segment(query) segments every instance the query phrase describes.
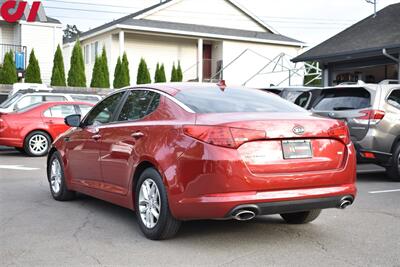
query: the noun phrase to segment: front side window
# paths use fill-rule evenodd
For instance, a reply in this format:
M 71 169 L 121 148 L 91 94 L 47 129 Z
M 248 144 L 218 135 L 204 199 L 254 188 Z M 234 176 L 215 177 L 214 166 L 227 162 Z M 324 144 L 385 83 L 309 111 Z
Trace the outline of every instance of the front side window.
M 389 104 L 395 107 L 400 109 L 400 89 L 395 89 L 397 90 L 393 90 L 389 96 L 387 101 L 388 101 Z
M 88 126 L 91 125 L 97 125 L 106 124 L 112 121 L 113 117 L 113 116 L 117 110 L 118 105 L 122 98 L 125 92 L 119 92 L 108 97 L 101 102 L 94 108 L 91 110 L 86 119 L 84 123 L 84 124 Z
M 156 92 L 141 90 L 135 90 L 131 91 L 124 105 L 118 118 L 118 121 L 133 121 L 138 120 L 142 118 L 156 110 L 159 104 L 160 100 L 160 95 Z
M 45 117 L 60 118 L 64 118 L 70 115 L 77 114 L 73 105 L 58 105 L 49 108 L 43 113 Z

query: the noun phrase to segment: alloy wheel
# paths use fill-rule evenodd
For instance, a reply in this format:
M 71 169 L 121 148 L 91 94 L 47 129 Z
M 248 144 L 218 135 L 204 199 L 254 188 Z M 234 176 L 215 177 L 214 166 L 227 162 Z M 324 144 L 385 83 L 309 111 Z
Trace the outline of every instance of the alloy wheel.
M 33 135 L 29 140 L 29 148 L 31 152 L 32 153 L 36 155 L 40 155 L 46 152 L 48 148 L 48 142 L 47 138 L 43 135 L 39 134 L 35 135 Z
M 58 159 L 54 159 L 51 165 L 51 172 L 50 179 L 51 187 L 54 193 L 57 194 L 60 192 L 62 180 L 61 181 L 62 177 L 61 167 L 60 163 Z
M 140 217 L 142 221 L 146 228 L 151 229 L 156 226 L 159 219 L 161 208 L 161 204 L 160 193 L 156 183 L 152 179 L 148 178 L 142 184 L 140 189 L 139 198 L 139 207 Z

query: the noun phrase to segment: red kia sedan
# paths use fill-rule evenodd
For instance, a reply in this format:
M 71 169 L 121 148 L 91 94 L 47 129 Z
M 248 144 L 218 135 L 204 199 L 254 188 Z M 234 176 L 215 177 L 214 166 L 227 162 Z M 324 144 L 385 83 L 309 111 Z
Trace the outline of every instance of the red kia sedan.
M 43 103 L 38 103 L 12 113 L 0 113 L 0 145 L 14 147 L 18 150 L 26 153 L 31 156 L 42 156 L 46 155 L 50 147 L 52 140 L 54 140 L 61 134 L 70 128 L 64 122 L 64 118 L 69 115 L 76 114 L 86 114 L 92 108 L 93 104 L 82 102 L 47 102 Z
M 119 91 L 109 96 L 95 106 L 82 121 L 79 115 L 67 116 L 66 123 L 73 127 L 55 141 L 48 155 L 48 179 L 52 196 L 61 201 L 72 199 L 77 191 L 136 211 L 139 225 L 145 236 L 151 239 L 165 239 L 177 234 L 181 221 L 203 219 L 226 219 L 249 220 L 259 215 L 280 214 L 287 223 L 307 223 L 317 218 L 323 208 L 344 208 L 353 203 L 356 193 L 356 157 L 345 122 L 315 116 L 299 107 L 272 94 L 252 89 L 220 86 L 213 84 L 178 84 L 149 85 Z

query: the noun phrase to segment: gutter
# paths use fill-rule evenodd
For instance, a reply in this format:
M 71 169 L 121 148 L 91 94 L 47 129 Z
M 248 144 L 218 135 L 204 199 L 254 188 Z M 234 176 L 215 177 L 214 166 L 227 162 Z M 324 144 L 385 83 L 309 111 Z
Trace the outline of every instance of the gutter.
M 400 63 L 400 60 L 387 53 L 386 48 L 383 48 L 382 50 L 382 54 L 387 57 L 398 63 Z

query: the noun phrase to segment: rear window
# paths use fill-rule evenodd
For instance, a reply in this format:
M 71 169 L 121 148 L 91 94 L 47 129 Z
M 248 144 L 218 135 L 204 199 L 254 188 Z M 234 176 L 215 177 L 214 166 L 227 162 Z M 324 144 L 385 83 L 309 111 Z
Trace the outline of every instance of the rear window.
M 320 99 L 314 107 L 315 110 L 331 111 L 332 110 L 338 111 L 343 110 L 350 110 L 361 109 L 370 107 L 371 103 L 371 96 L 369 92 L 363 88 L 337 88 L 335 89 L 327 89 L 322 92 Z
M 197 113 L 225 113 L 248 112 L 306 112 L 305 110 L 273 94 L 254 89 L 236 88 L 227 88 L 223 91 L 217 87 L 211 87 L 209 88 L 200 88 L 186 89 L 179 92 L 175 97 L 190 108 Z
M 387 102 L 388 100 L 388 103 L 397 108 L 400 109 L 400 89 L 395 89 L 397 90 L 393 90 L 389 96 Z

